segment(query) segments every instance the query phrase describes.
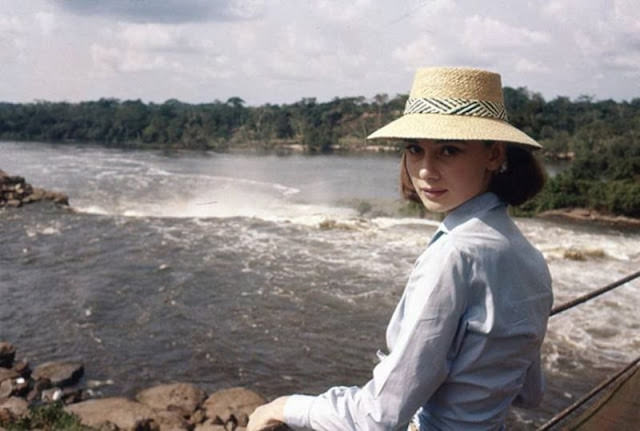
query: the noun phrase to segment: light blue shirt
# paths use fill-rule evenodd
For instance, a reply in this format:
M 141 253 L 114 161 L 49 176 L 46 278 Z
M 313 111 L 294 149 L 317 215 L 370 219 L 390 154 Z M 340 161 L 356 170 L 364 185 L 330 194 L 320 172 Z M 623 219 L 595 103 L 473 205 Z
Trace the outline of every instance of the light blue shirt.
M 544 257 L 525 238 L 507 214 L 507 207 L 494 193 L 485 193 L 466 202 L 446 216 L 429 246 L 417 260 L 402 296 L 387 327 L 386 340 L 389 352 L 374 369 L 372 379 L 362 387 L 335 387 L 318 396 L 292 395 L 285 405 L 285 422 L 295 429 L 337 431 L 360 430 L 405 430 L 413 415 L 421 430 L 501 430 L 510 405 L 535 406 L 541 401 L 543 390 L 540 351 L 552 302 L 551 278 Z

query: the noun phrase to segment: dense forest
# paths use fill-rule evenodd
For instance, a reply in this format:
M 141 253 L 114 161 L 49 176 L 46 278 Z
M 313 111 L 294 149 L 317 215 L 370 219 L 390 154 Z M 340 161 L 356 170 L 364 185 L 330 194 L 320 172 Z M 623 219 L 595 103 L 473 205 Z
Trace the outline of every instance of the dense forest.
M 160 104 L 110 99 L 77 103 L 39 101 L 25 104 L 0 103 L 0 139 L 58 142 L 87 142 L 119 147 L 184 149 L 226 151 L 235 150 L 284 150 L 296 147 L 310 153 L 380 149 L 394 149 L 394 142 L 366 142 L 365 137 L 377 128 L 402 114 L 407 96 L 379 94 L 370 99 L 363 97 L 336 98 L 328 102 L 319 102 L 314 98 L 304 98 L 294 104 L 249 106 L 239 97 L 202 104 L 188 104 L 172 99 Z M 504 93 L 510 122 L 536 139 L 545 147 L 543 157 L 571 159 L 570 167 L 550 180 L 541 194 L 519 210 L 524 213 L 534 213 L 554 208 L 580 207 L 640 218 L 640 98 L 619 102 L 609 100 L 597 101 L 585 96 L 572 100 L 562 96 L 546 102 L 540 94 L 525 89 L 504 87 Z

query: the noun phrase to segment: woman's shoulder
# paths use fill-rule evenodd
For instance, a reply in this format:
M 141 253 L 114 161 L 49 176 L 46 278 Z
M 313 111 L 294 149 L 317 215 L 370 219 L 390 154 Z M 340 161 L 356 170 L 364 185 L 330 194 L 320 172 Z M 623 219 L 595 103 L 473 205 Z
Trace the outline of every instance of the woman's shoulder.
M 475 260 L 493 259 L 501 255 L 536 253 L 536 249 L 532 246 L 505 211 L 492 211 L 481 216 L 472 218 L 452 229 L 447 236 L 448 246 L 454 249 L 459 253 Z

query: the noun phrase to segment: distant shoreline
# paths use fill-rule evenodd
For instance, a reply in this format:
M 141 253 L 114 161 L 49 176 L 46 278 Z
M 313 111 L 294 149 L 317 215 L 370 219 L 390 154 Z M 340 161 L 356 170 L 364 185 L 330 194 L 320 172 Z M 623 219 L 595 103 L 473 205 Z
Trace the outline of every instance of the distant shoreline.
M 636 227 L 640 228 L 640 218 L 635 218 L 618 215 L 604 214 L 594 210 L 583 208 L 564 208 L 562 209 L 548 210 L 537 214 L 533 217 L 547 219 L 559 218 L 573 221 L 590 222 L 607 225 L 612 225 L 618 227 Z
M 216 149 L 193 149 L 170 147 L 161 145 L 147 146 L 139 145 L 134 143 L 113 145 L 107 145 L 97 142 L 83 142 L 71 140 L 55 141 L 29 141 L 0 139 L 0 141 L 54 145 L 71 145 L 108 148 L 125 151 L 129 150 L 140 151 L 163 151 L 167 153 L 211 152 L 225 154 L 230 154 L 266 156 L 279 156 L 286 157 L 291 155 L 318 156 L 329 156 L 334 155 L 341 156 L 376 155 L 393 157 L 398 154 L 398 161 L 401 150 L 398 146 L 387 143 L 379 143 L 363 145 L 336 145 L 332 147 L 330 152 L 320 153 L 309 152 L 306 147 L 294 139 L 265 143 L 252 141 Z M 640 227 L 640 218 L 609 212 L 600 211 L 586 207 L 569 207 L 544 210 L 534 210 L 535 207 L 540 208 L 545 206 L 534 205 L 532 209 L 515 208 L 514 215 L 523 217 L 552 218 L 626 228 L 633 228 Z M 569 154 L 548 152 L 542 155 L 550 166 L 556 163 L 571 165 L 575 154 Z M 7 203 L 9 199 L 0 199 L 0 206 Z M 550 174 L 550 179 L 555 175 Z M 563 167 L 560 171 L 567 169 Z

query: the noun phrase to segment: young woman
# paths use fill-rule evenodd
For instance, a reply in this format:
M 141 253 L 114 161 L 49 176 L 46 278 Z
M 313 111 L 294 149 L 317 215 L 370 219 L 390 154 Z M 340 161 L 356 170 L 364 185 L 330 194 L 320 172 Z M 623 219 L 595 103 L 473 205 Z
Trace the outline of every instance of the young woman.
M 551 280 L 544 258 L 525 238 L 507 214 L 507 205 L 518 205 L 535 195 L 544 184 L 544 172 L 531 152 L 541 146 L 506 121 L 500 76 L 486 71 L 458 68 L 429 68 L 418 70 L 403 116 L 372 134 L 369 138 L 401 139 L 406 144 L 401 166 L 402 191 L 405 197 L 423 203 L 427 210 L 447 214 L 416 264 L 387 328 L 386 337 L 388 352 L 374 369 L 372 379 L 361 387 L 335 387 L 318 396 L 294 395 L 280 398 L 257 409 L 251 416 L 248 431 L 257 431 L 283 422 L 294 429 L 338 431 L 361 430 L 501 430 L 510 405 L 535 406 L 540 402 L 543 390 L 540 351 L 552 302 Z

